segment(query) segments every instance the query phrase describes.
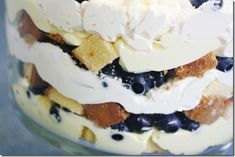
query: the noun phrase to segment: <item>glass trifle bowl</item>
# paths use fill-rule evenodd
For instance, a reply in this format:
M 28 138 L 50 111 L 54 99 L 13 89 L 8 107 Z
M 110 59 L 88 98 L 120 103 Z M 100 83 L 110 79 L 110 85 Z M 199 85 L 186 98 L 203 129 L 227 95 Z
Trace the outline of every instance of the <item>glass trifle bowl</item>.
M 13 100 L 23 122 L 30 130 L 66 152 L 73 155 L 123 154 L 128 155 L 227 155 L 228 150 L 233 147 L 233 13 L 233 0 L 227 0 L 108 0 L 6 0 L 6 23 L 9 52 L 9 71 Z

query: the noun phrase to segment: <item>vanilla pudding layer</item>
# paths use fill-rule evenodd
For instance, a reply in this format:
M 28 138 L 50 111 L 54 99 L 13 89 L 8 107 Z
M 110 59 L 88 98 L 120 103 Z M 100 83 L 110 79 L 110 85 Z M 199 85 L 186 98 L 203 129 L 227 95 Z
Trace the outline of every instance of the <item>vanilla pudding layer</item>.
M 221 56 L 232 56 L 232 0 L 225 0 L 222 9 L 215 8 L 215 0 L 207 2 L 197 9 L 192 6 L 189 0 L 178 0 L 174 1 L 166 0 L 117 0 L 113 1 L 105 0 L 98 0 L 83 1 L 81 4 L 74 0 L 54 0 L 49 2 L 45 0 L 24 0 L 20 1 L 8 0 L 7 4 L 10 21 L 14 21 L 18 17 L 18 13 L 24 9 L 30 16 L 38 28 L 43 31 L 48 33 L 61 35 L 68 44 L 78 46 L 91 34 L 96 34 L 100 36 L 105 40 L 111 42 L 115 42 L 115 46 L 120 53 L 120 63 L 125 69 L 131 72 L 161 71 L 175 68 L 192 62 L 204 56 L 209 52 L 221 49 L 217 53 Z M 170 57 L 174 58 L 174 61 L 169 61 Z M 55 10 L 54 4 L 58 4 Z M 117 39 L 121 39 L 121 42 L 117 42 Z
M 191 155 L 200 153 L 210 147 L 227 143 L 233 138 L 233 118 L 232 114 L 233 110 L 232 106 L 229 107 L 223 116 L 210 125 L 201 125 L 200 128 L 193 132 L 180 129 L 175 133 L 167 133 L 153 129 L 141 134 L 118 131 L 110 128 L 105 129 L 97 127 L 94 123 L 81 116 L 74 114 L 75 110 L 70 108 L 66 110 L 59 108 L 55 108 L 57 112 L 51 112 L 53 102 L 44 96 L 37 96 L 27 90 L 29 85 L 25 79 L 21 79 L 12 86 L 17 102 L 19 106 L 27 115 L 44 127 L 59 135 L 75 142 L 81 143 L 86 146 L 91 147 L 113 153 L 133 155 L 139 155 L 144 153 L 168 151 L 174 154 L 182 154 Z M 89 129 L 89 134 L 87 133 L 87 129 Z M 83 140 L 82 139 L 88 140 L 87 142 Z M 211 140 L 204 140 L 209 139 Z

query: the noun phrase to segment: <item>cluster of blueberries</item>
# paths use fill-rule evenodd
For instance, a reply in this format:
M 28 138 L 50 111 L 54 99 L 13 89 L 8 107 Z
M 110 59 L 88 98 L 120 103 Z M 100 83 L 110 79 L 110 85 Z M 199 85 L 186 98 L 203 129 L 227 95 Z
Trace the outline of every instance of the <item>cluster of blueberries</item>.
M 120 131 L 141 133 L 149 130 L 153 127 L 155 127 L 159 130 L 165 131 L 165 132 L 169 133 L 173 133 L 177 131 L 177 130 L 181 128 L 185 130 L 192 131 L 194 131 L 198 129 L 200 125 L 199 123 L 194 121 L 190 119 L 182 112 L 174 112 L 176 113 L 168 114 L 130 114 L 130 116 L 124 121 L 118 124 L 111 126 L 112 129 L 116 129 Z
M 102 79 L 102 77 L 111 76 L 111 77 L 121 79 L 123 84 L 126 88 L 131 89 L 134 93 L 139 94 L 144 94 L 148 92 L 151 89 L 155 87 L 159 87 L 169 80 L 169 78 L 173 78 L 175 73 L 174 70 L 169 70 L 166 75 L 162 72 L 158 72 L 154 71 L 142 73 L 133 73 L 125 71 L 120 65 L 119 63 L 119 59 L 115 59 L 113 63 L 106 66 L 101 70 L 100 69 L 99 75 Z

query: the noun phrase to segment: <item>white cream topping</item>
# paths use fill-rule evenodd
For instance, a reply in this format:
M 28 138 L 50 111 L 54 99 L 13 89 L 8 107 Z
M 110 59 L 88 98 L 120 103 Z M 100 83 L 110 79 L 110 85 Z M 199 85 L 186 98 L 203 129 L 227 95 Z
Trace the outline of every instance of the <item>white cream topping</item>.
M 102 36 L 105 40 L 113 42 L 124 33 L 124 27 L 126 23 L 125 14 L 125 9 L 120 1 L 101 0 L 97 1 L 98 0 L 92 0 L 86 8 L 84 12 L 83 20 L 84 28 L 86 31 L 94 34 L 98 34 Z
M 9 24 L 7 28 L 8 32 L 8 36 L 10 53 L 25 62 L 34 63 L 40 76 L 65 96 L 69 97 L 83 104 L 94 104 L 106 102 L 117 102 L 123 105 L 123 106 L 128 112 L 135 113 L 171 113 L 176 111 L 189 110 L 194 108 L 199 102 L 203 94 L 206 87 L 217 78 L 224 73 L 220 73 L 216 70 L 212 70 L 206 73 L 203 78 L 189 77 L 183 80 L 170 82 L 156 89 L 152 89 L 146 96 L 140 96 L 133 93 L 132 91 L 125 88 L 120 81 L 107 77 L 104 80 L 108 85 L 107 89 L 102 86 L 102 81 L 95 75 L 88 71 L 85 71 L 77 67 L 68 54 L 64 53 L 60 48 L 48 43 L 37 43 L 37 42 L 30 47 L 20 38 L 16 28 Z M 227 84 L 232 86 L 232 82 Z M 170 89 L 166 88 L 170 87 Z
M 7 5 L 9 14 L 12 21 L 20 10 L 25 9 L 29 14 L 38 27 L 46 32 L 63 34 L 62 35 L 69 44 L 74 45 L 79 45 L 83 39 L 73 33 L 85 29 L 88 33 L 98 34 L 108 41 L 113 42 L 121 37 L 127 44 L 133 48 L 133 54 L 141 59 L 142 53 L 146 54 L 146 60 L 153 60 L 151 53 L 155 42 L 162 42 L 164 35 L 174 33 L 179 34 L 183 43 L 201 43 L 206 40 L 205 44 L 194 45 L 186 44 L 180 46 L 186 46 L 175 49 L 166 44 L 160 51 L 163 53 L 170 50 L 172 54 L 179 54 L 183 48 L 188 49 L 189 57 L 186 62 L 191 62 L 195 61 L 195 56 L 199 56 L 215 50 L 221 48 L 219 52 L 227 56 L 228 50 L 231 55 L 231 41 L 225 43 L 223 39 L 227 29 L 228 25 L 232 24 L 232 10 L 226 5 L 231 4 L 231 0 L 224 2 L 229 11 L 223 11 L 213 9 L 213 3 L 208 2 L 198 9 L 194 9 L 188 0 L 179 0 L 175 1 L 167 0 L 151 0 L 147 1 L 137 0 L 118 0 L 114 1 L 106 0 L 92 0 L 84 2 L 81 5 L 74 0 L 63 0 L 59 1 L 53 0 L 49 1 L 45 0 L 21 0 L 23 1 L 8 0 Z M 142 63 L 132 58 L 128 58 L 128 61 L 122 62 L 127 69 L 130 69 Z M 156 69 L 156 64 L 151 62 L 148 67 L 145 67 L 145 71 L 151 71 Z M 185 64 L 185 62 L 176 62 L 173 60 L 174 65 L 178 65 L 171 68 Z M 220 38 L 221 45 L 215 43 L 213 47 L 210 45 Z M 136 72 L 143 72 L 140 66 L 134 68 Z M 154 58 L 160 58 L 163 56 L 155 54 Z M 166 70 L 166 67 L 160 66 L 163 68 L 158 67 L 157 69 Z M 58 9 L 54 10 L 54 4 L 57 4 Z M 64 36 L 65 32 L 70 33 Z M 125 58 L 122 52 L 121 57 Z M 169 59 L 164 57 L 164 60 Z
M 202 12 L 195 15 L 191 17 L 183 24 L 181 32 L 184 37 L 189 40 L 194 40 L 198 41 L 206 39 L 215 39 L 219 37 L 226 29 L 232 22 L 231 18 L 233 14 L 229 14 L 227 15 L 217 11 L 218 12 L 211 10 L 206 10 Z
M 176 154 L 183 154 L 188 155 L 197 154 L 205 150 L 209 147 L 227 143 L 228 142 L 233 139 L 233 107 L 230 107 L 225 115 L 217 120 L 217 121 L 210 125 L 201 125 L 199 129 L 194 132 L 190 132 L 185 130 L 181 130 L 174 133 L 154 132 L 152 138 L 152 140 L 156 143 L 162 148 L 170 151 L 171 153 Z
M 43 14 L 43 16 L 47 18 L 51 24 L 55 25 L 58 28 L 62 30 L 69 31 L 79 30 L 77 31 L 83 30 L 82 22 L 82 18 L 81 13 L 82 11 L 79 3 L 74 0 L 48 0 L 36 0 L 37 5 L 39 6 L 40 10 Z

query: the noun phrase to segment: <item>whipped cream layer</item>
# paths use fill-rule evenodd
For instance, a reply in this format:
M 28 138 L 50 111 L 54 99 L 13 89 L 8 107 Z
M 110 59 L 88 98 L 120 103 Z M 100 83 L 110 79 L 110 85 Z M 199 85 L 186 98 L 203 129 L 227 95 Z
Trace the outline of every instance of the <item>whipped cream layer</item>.
M 120 54 L 120 60 L 123 67 L 127 70 L 133 72 L 158 71 L 169 70 L 169 68 L 175 68 L 192 62 L 204 56 L 209 52 L 217 50 L 217 54 L 221 56 L 232 56 L 232 9 L 230 6 L 234 0 L 228 0 L 224 1 L 224 8 L 218 10 L 214 5 L 214 0 L 204 3 L 200 8 L 196 9 L 192 6 L 189 0 L 123 0 L 117 0 L 113 1 L 107 0 L 93 0 L 85 1 L 80 4 L 74 0 L 53 0 L 49 1 L 45 0 L 23 0 L 19 1 L 11 0 L 7 0 L 8 13 L 11 21 L 14 21 L 21 10 L 26 10 L 38 28 L 46 32 L 60 34 L 65 40 L 69 44 L 78 46 L 88 35 L 84 36 L 84 32 L 99 35 L 109 42 L 115 42 L 120 38 L 131 48 L 132 54 L 136 58 L 130 58 L 127 49 L 127 53 L 117 50 Z M 160 52 L 155 54 L 154 57 L 158 59 L 163 57 L 164 62 L 174 63 L 170 66 L 165 64 L 161 64 L 157 62 L 151 62 L 147 64 L 139 64 L 154 59 L 151 52 L 155 52 L 156 44 L 161 47 Z M 177 39 L 181 43 L 182 47 L 177 46 L 177 44 L 165 44 L 165 38 L 173 33 L 180 35 Z M 167 61 L 172 54 L 182 57 L 182 59 Z M 187 57 L 179 53 L 190 53 Z M 168 52 L 166 55 L 162 56 L 166 51 Z M 53 7 L 56 3 L 56 9 Z
M 150 152 L 159 151 L 159 147 L 174 154 L 184 154 L 191 155 L 198 154 L 205 150 L 211 146 L 225 144 L 233 138 L 233 107 L 231 107 L 227 110 L 226 114 L 210 125 L 201 125 L 197 131 L 191 132 L 180 129 L 175 133 L 166 133 L 153 129 L 145 133 L 140 134 L 134 133 L 121 132 L 117 130 L 97 128 L 92 122 L 82 117 L 64 112 L 63 110 L 58 110 L 62 120 L 59 124 L 49 113 L 50 107 L 50 101 L 46 98 L 42 96 L 34 96 L 31 92 L 31 98 L 27 97 L 28 83 L 24 78 L 23 80 L 18 80 L 13 86 L 13 91 L 20 108 L 29 116 L 34 120 L 51 131 L 61 136 L 80 144 L 90 147 L 92 147 L 109 152 L 121 154 L 138 155 Z M 87 142 L 77 140 L 81 135 L 84 127 L 88 128 L 96 135 L 96 142 L 93 144 Z M 119 141 L 115 141 L 110 137 L 115 134 L 123 135 L 123 140 Z
M 223 84 L 223 81 L 218 80 L 227 80 L 221 78 L 226 77 L 230 77 L 233 75 L 225 75 L 217 70 L 208 71 L 202 78 L 190 77 L 183 80 L 175 80 L 164 85 L 159 88 L 153 89 L 147 93 L 147 96 L 140 96 L 125 88 L 122 84 L 120 80 L 116 80 L 108 77 L 102 80 L 92 73 L 79 68 L 75 64 L 69 55 L 65 53 L 58 47 L 48 43 L 40 43 L 36 42 L 31 46 L 27 45 L 24 40 L 20 37 L 16 27 L 8 23 L 7 29 L 8 35 L 10 53 L 24 62 L 31 63 L 35 65 L 40 76 L 65 96 L 73 99 L 83 104 L 95 104 L 107 102 L 116 102 L 121 104 L 129 113 L 166 113 L 164 114 L 172 113 L 176 111 L 189 110 L 195 108 L 199 103 L 207 87 L 215 81 L 217 81 Z M 232 89 L 233 82 L 227 82 L 228 89 Z M 109 85 L 106 89 L 102 85 L 103 80 Z M 232 96 L 232 92 L 229 92 L 228 98 Z

